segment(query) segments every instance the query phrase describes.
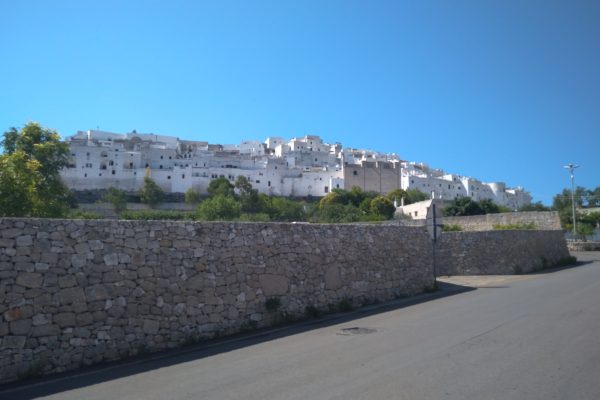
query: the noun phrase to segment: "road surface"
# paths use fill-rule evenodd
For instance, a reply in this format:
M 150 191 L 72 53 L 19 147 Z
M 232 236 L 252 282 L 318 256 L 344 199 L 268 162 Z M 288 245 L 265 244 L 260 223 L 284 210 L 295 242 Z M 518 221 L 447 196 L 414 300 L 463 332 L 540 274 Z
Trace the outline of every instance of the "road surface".
M 356 313 L 337 320 L 321 321 L 321 325 L 295 326 L 245 339 L 241 338 L 204 346 L 183 352 L 102 367 L 91 371 L 0 389 L 1 399 L 22 399 L 27 398 L 100 400 L 226 399 L 345 399 L 600 399 L 600 253 L 578 253 L 578 257 L 588 262 L 578 266 L 540 274 L 509 277 L 450 278 L 436 297 L 421 298 L 367 315 Z M 473 289 L 460 291 L 450 282 Z

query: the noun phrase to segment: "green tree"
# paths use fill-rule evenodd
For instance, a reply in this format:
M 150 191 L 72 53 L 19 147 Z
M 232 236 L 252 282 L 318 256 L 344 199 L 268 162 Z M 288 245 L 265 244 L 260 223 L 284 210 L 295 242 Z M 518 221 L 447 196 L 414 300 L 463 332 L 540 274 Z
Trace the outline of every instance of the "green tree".
M 521 207 L 519 211 L 524 211 L 522 212 L 529 211 L 550 211 L 550 208 L 545 206 L 539 201 L 538 202 L 527 205 Z
M 398 188 L 389 192 L 386 196 L 387 198 L 393 202 L 396 201 L 398 206 L 400 206 L 402 198 L 406 198 L 407 196 L 407 192 L 402 189 Z
M 591 207 L 600 207 L 600 186 L 599 186 L 594 189 L 588 191 L 588 206 Z
M 154 207 L 162 202 L 164 198 L 164 193 L 162 189 L 157 185 L 155 181 L 150 178 L 147 175 L 144 179 L 144 184 L 139 193 L 141 202 L 150 206 L 150 207 Z
M 114 211 L 119 214 L 127 209 L 127 196 L 125 192 L 113 187 L 108 187 L 107 191 L 103 197 L 103 200 L 109 203 L 113 206 Z
M 335 190 L 322 197 L 319 203 L 319 210 L 331 204 L 343 204 L 341 205 L 347 204 L 348 197 L 346 192 L 342 190 Z
M 417 189 L 408 189 L 406 192 L 405 205 L 407 205 L 422 201 L 429 199 L 429 196 Z
M 500 207 L 490 199 L 485 199 L 478 202 L 481 209 L 483 210 L 484 214 L 488 214 L 499 213 L 500 211 Z
M 334 223 L 345 223 L 359 221 L 362 215 L 361 211 L 355 206 L 351 204 L 344 205 L 337 203 L 330 203 L 319 209 L 314 218 L 313 222 Z
M 21 150 L 8 155 L 4 155 L 0 156 L 0 216 L 9 217 L 23 217 L 32 215 L 35 203 L 39 201 L 38 197 L 37 188 L 38 184 L 42 177 L 39 172 L 40 166 L 38 161 L 29 159 Z
M 71 193 L 60 178 L 60 170 L 68 164 L 69 145 L 60 141 L 60 136 L 53 130 L 41 127 L 38 123 L 30 122 L 21 129 L 11 128 L 5 133 L 1 143 L 4 149 L 2 157 L 3 168 L 0 172 L 3 176 L 0 180 L 4 183 L 0 190 L 2 197 L 12 198 L 16 202 L 17 193 L 29 193 L 29 201 L 16 205 L 11 205 L 3 201 L 3 207 L 0 211 L 0 215 L 12 215 L 17 209 L 20 216 L 53 217 L 59 217 L 67 215 L 72 199 Z M 21 187 L 13 186 L 23 184 L 27 187 Z
M 303 205 L 301 203 L 282 197 L 270 197 L 268 214 L 272 220 L 281 221 L 301 221 L 305 220 Z
M 241 208 L 240 203 L 230 196 L 216 195 L 216 196 L 206 199 L 198 206 L 197 213 L 198 219 L 210 221 L 225 220 L 233 220 L 239 218 L 241 214 Z
M 443 212 L 444 216 L 457 216 L 480 215 L 485 214 L 484 210 L 481 208 L 477 202 L 468 197 L 459 197 L 446 207 Z
M 207 189 L 208 193 L 212 196 L 228 196 L 233 197 L 235 196 L 234 189 L 234 185 L 232 185 L 226 177 L 220 177 L 215 179 L 211 180 Z
M 190 187 L 185 193 L 184 198 L 186 203 L 191 205 L 195 205 L 200 202 L 200 198 L 199 194 L 194 188 Z
M 396 208 L 390 199 L 383 196 L 379 196 L 371 200 L 370 207 L 371 214 L 382 217 L 386 219 L 390 219 L 393 218 Z
M 239 195 L 239 199 L 241 206 L 242 212 L 256 213 L 266 211 L 266 204 L 263 197 L 259 195 L 258 190 L 254 189 L 251 184 L 246 177 L 239 175 L 236 180 L 234 186 L 238 191 Z

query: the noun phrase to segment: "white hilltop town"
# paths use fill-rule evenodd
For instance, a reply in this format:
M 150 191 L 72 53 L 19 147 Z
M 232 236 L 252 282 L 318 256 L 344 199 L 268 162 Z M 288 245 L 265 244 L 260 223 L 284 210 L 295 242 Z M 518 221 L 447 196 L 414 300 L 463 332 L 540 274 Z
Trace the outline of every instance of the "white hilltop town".
M 137 191 L 142 187 L 145 175 L 151 177 L 165 192 L 183 193 L 192 188 L 205 195 L 211 179 L 225 177 L 233 183 L 238 176 L 245 176 L 258 191 L 266 194 L 291 197 L 324 196 L 334 188 L 347 189 L 357 186 L 366 191 L 374 191 L 384 194 L 396 189 L 417 189 L 440 200 L 452 200 L 459 197 L 469 197 L 477 201 L 488 199 L 515 210 L 531 202 L 531 195 L 521 187 L 509 188 L 502 182 L 484 183 L 475 178 L 446 173 L 442 170 L 430 168 L 425 164 L 401 160 L 398 155 L 343 147 L 341 143 L 325 144 L 319 136 L 309 135 L 289 140 L 278 137 L 269 137 L 264 142 L 246 141 L 233 145 L 210 144 L 204 141 L 181 140 L 177 137 L 133 132 L 120 134 L 96 130 L 80 131 L 67 139 L 71 153 L 69 166 L 60 171 L 64 181 L 72 190 L 81 191 L 114 187 L 127 191 Z

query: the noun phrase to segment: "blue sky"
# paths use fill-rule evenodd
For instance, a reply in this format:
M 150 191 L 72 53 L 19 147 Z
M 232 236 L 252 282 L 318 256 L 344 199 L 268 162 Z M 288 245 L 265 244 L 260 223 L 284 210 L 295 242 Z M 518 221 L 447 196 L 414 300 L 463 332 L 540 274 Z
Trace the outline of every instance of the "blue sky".
M 600 1 L 486 1 L 330 1 L 84 1 L 5 1 L 0 1 L 0 89 L 0 130 L 35 120 L 68 136 L 80 130 L 97 128 L 122 133 L 135 130 L 228 144 L 271 136 L 295 137 L 313 133 L 331 142 L 339 141 L 347 146 L 393 152 L 410 161 L 424 162 L 451 172 L 527 188 L 535 199 L 550 204 L 552 196 L 569 185 L 568 173 L 561 166 L 570 162 L 582 165 L 576 172 L 576 185 L 600 187 Z

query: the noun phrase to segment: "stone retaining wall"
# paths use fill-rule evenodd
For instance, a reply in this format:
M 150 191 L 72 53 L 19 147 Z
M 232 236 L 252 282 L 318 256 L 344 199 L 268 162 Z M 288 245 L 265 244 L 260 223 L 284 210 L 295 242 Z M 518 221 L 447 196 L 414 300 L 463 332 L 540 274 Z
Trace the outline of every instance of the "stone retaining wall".
M 600 251 L 600 242 L 591 242 L 573 241 L 569 241 L 568 240 L 567 245 L 570 251 Z
M 554 265 L 570 256 L 562 231 L 516 230 L 482 232 L 447 232 L 443 233 L 437 246 L 436 265 L 436 271 L 438 275 L 458 275 L 515 274 L 532 272 Z
M 484 231 L 493 230 L 495 225 L 508 225 L 522 223 L 529 223 L 533 222 L 538 230 L 561 230 L 559 215 L 557 211 L 547 211 L 543 212 L 524 212 L 502 213 L 471 216 L 451 217 L 443 217 L 441 220 L 443 224 L 455 224 L 461 226 L 464 231 Z
M 58 372 L 94 363 L 178 346 L 186 342 L 268 325 L 283 318 L 302 315 L 308 305 L 325 309 L 347 299 L 354 302 L 389 300 L 399 296 L 417 294 L 433 284 L 432 264 L 429 239 L 425 229 L 393 226 L 233 223 L 212 223 L 136 221 L 21 219 L 0 219 L 0 383 L 39 373 Z

